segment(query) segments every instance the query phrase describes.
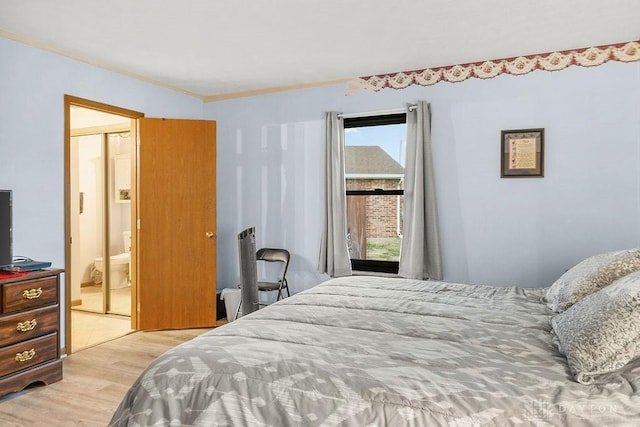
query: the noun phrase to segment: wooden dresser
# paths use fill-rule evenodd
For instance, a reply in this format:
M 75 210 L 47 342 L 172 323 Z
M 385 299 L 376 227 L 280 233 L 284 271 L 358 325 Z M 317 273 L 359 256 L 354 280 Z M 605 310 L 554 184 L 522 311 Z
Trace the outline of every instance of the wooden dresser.
M 62 362 L 60 352 L 60 291 L 60 277 L 61 269 L 50 269 L 31 272 L 26 274 L 0 278 L 0 395 L 22 390 L 29 384 L 37 382 L 48 384 L 62 380 Z

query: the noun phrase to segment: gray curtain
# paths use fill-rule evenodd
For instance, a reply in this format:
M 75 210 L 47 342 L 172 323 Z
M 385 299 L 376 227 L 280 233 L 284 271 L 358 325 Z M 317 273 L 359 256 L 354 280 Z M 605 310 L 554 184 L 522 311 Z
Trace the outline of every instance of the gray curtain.
M 325 118 L 325 200 L 324 223 L 318 268 L 321 273 L 326 273 L 333 277 L 338 277 L 351 275 L 351 266 L 347 242 L 347 226 L 345 180 L 344 133 L 343 122 L 335 112 L 327 112 Z
M 404 210 L 403 236 L 399 266 L 399 276 L 415 279 L 429 279 L 438 280 L 442 279 L 442 269 L 439 238 L 436 200 L 431 143 L 431 117 L 430 106 L 427 102 L 419 101 L 413 111 L 407 108 L 407 139 L 405 169 Z

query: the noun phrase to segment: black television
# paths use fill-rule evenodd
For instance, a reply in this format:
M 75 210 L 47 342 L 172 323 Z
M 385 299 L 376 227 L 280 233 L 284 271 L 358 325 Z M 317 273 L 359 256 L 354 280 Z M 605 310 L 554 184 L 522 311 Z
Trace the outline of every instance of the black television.
M 11 190 L 0 190 L 0 268 L 11 265 L 13 260 L 12 247 L 12 194 Z

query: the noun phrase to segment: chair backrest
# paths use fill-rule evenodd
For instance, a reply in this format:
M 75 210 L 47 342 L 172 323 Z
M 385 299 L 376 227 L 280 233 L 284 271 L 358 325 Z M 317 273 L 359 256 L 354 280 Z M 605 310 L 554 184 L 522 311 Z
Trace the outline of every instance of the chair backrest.
M 285 249 L 275 248 L 262 248 L 256 252 L 256 258 L 258 261 L 275 262 L 280 262 L 284 264 L 280 280 L 284 280 L 288 267 L 290 259 L 290 255 L 289 251 Z
M 245 315 L 257 310 L 259 307 L 256 252 L 255 237 L 255 227 L 249 227 L 238 234 L 238 243 L 241 286 L 242 314 Z

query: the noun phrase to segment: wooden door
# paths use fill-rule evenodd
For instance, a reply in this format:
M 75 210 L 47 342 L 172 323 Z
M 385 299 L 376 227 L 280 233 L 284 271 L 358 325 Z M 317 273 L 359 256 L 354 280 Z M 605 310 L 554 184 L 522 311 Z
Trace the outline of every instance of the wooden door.
M 138 329 L 175 329 L 214 326 L 216 322 L 216 156 L 216 123 L 211 121 L 142 118 L 137 122 L 138 144 L 136 215 L 138 222 L 134 243 L 137 255 L 136 284 Z

